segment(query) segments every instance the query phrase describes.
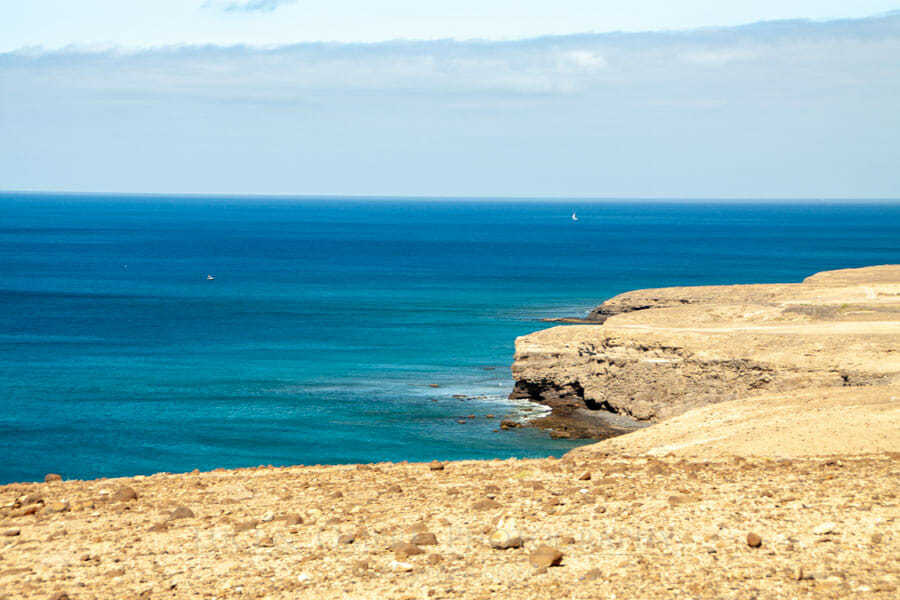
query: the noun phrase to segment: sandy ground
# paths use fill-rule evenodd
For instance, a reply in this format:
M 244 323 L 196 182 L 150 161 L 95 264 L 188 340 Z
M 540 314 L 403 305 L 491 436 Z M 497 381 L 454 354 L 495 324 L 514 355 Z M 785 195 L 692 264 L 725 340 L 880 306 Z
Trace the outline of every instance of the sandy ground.
M 864 387 L 825 388 L 762 396 L 717 404 L 699 408 L 639 431 L 576 450 L 572 453 L 578 457 L 607 452 L 633 454 L 692 456 L 710 458 L 735 455 L 781 458 L 795 458 L 811 456 L 868 454 L 889 451 L 900 452 L 900 386 L 873 386 Z
M 0 598 L 48 598 L 61 591 L 73 599 L 148 598 L 762 598 L 896 598 L 898 593 L 900 454 L 841 455 L 799 459 L 646 457 L 604 453 L 602 444 L 560 459 L 457 462 L 435 471 L 427 463 L 253 469 L 108 480 L 17 484 L 0 487 L 4 516 L 0 525 Z M 562 552 L 561 565 L 543 569 L 530 564 L 531 555 L 543 544 Z M 500 529 L 502 539 L 521 537 L 522 548 L 492 549 L 489 537 Z M 422 553 L 408 556 L 394 544 L 413 541 Z M 760 547 L 748 546 L 749 533 L 761 537 Z M 172 519 L 174 510 L 188 507 L 188 516 Z

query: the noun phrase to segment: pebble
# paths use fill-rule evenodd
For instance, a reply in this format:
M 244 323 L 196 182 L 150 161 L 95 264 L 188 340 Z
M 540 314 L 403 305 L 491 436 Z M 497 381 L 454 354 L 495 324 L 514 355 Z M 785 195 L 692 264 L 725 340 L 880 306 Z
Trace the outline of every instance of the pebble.
M 541 545 L 538 549 L 529 555 L 529 561 L 536 569 L 546 568 L 559 565 L 563 557 L 563 553 L 556 549 L 546 545 Z
M 428 532 L 419 532 L 412 538 L 411 543 L 418 546 L 427 545 L 438 545 L 437 539 L 434 533 Z
M 44 499 L 42 495 L 37 493 L 32 494 L 28 494 L 21 498 L 21 505 L 25 506 L 38 503 L 43 503 Z
M 54 473 L 48 473 L 47 475 L 46 473 L 44 480 L 46 483 L 63 481 L 61 475 Z
M 747 545 L 753 548 L 761 547 L 762 542 L 762 538 L 757 534 L 752 532 L 747 535 L 746 540 Z
M 390 564 L 391 569 L 395 571 L 409 572 L 413 570 L 413 565 L 409 563 L 395 560 L 393 560 Z
M 19 536 L 21 532 L 19 528 L 14 528 L 12 529 L 4 530 L 3 535 L 7 537 L 12 537 Z
M 584 471 L 577 479 L 580 481 L 587 481 L 591 479 L 591 473 L 588 471 Z
M 402 560 L 410 556 L 422 554 L 425 552 L 416 545 L 411 543 L 400 542 L 391 546 L 397 559 Z
M 445 465 L 444 464 L 440 462 L 435 460 L 436 461 L 432 461 L 429 465 L 429 469 L 432 471 L 441 471 L 445 469 Z
M 234 532 L 238 533 L 251 530 L 256 528 L 259 523 L 255 520 L 251 520 L 238 523 L 234 525 Z
M 798 565 L 793 570 L 792 574 L 794 579 L 798 581 L 807 580 L 812 580 L 813 578 L 812 574 L 805 572 L 802 566 Z
M 185 518 L 194 518 L 195 516 L 194 512 L 190 509 L 184 506 L 179 506 L 173 510 L 169 517 L 170 520 L 173 520 Z
M 44 508 L 44 512 L 49 513 L 59 513 L 66 512 L 70 511 L 70 502 L 52 502 Z
M 832 522 L 826 522 L 816 526 L 813 530 L 814 535 L 826 535 L 835 533 L 837 528 L 836 524 Z
M 161 522 L 153 525 L 147 531 L 154 532 L 163 532 L 168 531 L 168 524 L 165 522 Z
M 352 544 L 355 542 L 356 538 L 355 534 L 344 534 L 339 536 L 337 540 L 338 544 Z
M 262 536 L 257 542 L 257 546 L 262 547 L 274 547 L 274 539 L 270 536 Z
M 118 488 L 111 498 L 112 502 L 125 502 L 134 500 L 138 498 L 137 494 L 134 489 L 128 486 L 123 486 Z
M 65 592 L 58 592 L 50 596 L 50 600 L 71 600 L 71 597 Z
M 472 507 L 476 510 L 488 510 L 497 509 L 501 507 L 499 503 L 492 499 L 486 498 L 475 503 Z
M 523 546 L 523 541 L 520 535 L 516 529 L 513 523 L 509 522 L 501 521 L 498 525 L 497 529 L 490 535 L 488 540 L 491 547 L 497 549 L 504 549 L 519 548 Z
M 595 580 L 603 578 L 603 574 L 600 569 L 594 568 L 585 573 L 579 580 L 588 581 Z
M 268 512 L 264 513 L 260 519 L 261 522 L 270 522 L 274 520 L 274 515 L 272 511 L 266 511 Z

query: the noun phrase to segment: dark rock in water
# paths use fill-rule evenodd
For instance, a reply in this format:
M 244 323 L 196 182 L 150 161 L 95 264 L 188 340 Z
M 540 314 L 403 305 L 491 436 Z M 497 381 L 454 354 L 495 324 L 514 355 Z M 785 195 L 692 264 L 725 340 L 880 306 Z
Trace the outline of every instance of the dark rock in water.
M 516 421 L 505 419 L 500 422 L 500 429 L 505 430 L 511 429 L 518 428 L 522 427 L 522 424 Z
M 435 383 L 431 383 L 430 385 L 429 383 L 429 387 L 434 388 L 439 388 L 440 386 L 440 385 Z
M 63 481 L 61 475 L 54 473 L 48 473 L 47 475 L 46 473 L 44 480 L 46 483 Z

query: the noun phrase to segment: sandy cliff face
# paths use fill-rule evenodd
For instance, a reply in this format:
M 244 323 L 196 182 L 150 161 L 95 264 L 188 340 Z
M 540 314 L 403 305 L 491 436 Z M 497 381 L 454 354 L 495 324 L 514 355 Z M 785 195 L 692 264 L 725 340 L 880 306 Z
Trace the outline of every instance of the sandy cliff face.
M 599 324 L 554 327 L 518 338 L 512 371 L 516 384 L 513 397 L 527 398 L 553 407 L 558 427 L 578 437 L 586 433 L 575 425 L 567 427 L 565 419 L 600 410 L 650 423 L 669 418 L 700 406 L 763 394 L 811 388 L 882 385 L 900 381 L 900 264 L 820 273 L 796 284 L 685 287 L 633 291 L 608 300 L 590 314 Z

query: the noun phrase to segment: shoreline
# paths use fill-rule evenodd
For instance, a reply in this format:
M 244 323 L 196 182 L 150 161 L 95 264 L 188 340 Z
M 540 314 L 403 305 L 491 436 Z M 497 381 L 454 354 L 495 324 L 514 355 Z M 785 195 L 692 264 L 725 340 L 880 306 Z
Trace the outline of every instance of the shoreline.
M 681 287 L 634 290 L 606 300 L 583 319 L 566 318 L 553 321 L 563 324 L 517 338 L 512 372 L 516 384 L 509 398 L 531 401 L 551 408 L 551 415 L 530 425 L 549 429 L 555 437 L 604 439 L 669 419 L 694 408 L 760 394 L 832 386 L 874 386 L 900 381 L 900 357 L 893 351 L 900 336 L 900 264 L 816 273 L 798 283 Z M 623 430 L 607 427 L 607 420 L 595 416 L 613 417 L 626 425 Z
M 0 484 L 0 593 L 24 600 L 258 598 L 276 600 L 356 598 L 403 600 L 510 598 L 532 600 L 558 597 L 668 599 L 675 595 L 723 598 L 895 598 L 900 588 L 895 555 L 900 542 L 898 462 L 900 451 L 900 358 L 894 358 L 898 328 L 884 334 L 886 316 L 900 311 L 900 266 L 890 268 L 889 283 L 872 282 L 871 273 L 849 273 L 844 280 L 865 276 L 860 298 L 846 304 L 848 284 L 836 287 L 812 277 L 813 309 L 778 304 L 807 288 L 754 288 L 769 304 L 675 306 L 637 312 L 642 329 L 623 328 L 635 314 L 610 317 L 603 326 L 552 328 L 517 340 L 516 393 L 539 399 L 550 415 L 600 426 L 656 423 L 627 434 L 577 448 L 559 458 L 472 460 L 243 468 L 77 481 L 48 474 L 43 483 Z M 608 358 L 587 346 L 606 334 L 604 348 L 637 352 L 614 359 L 651 381 L 661 380 L 655 369 L 672 369 L 673 347 L 691 350 L 692 333 L 666 331 L 680 320 L 720 329 L 737 313 L 744 321 L 769 316 L 766 337 L 744 331 L 720 346 L 713 333 L 704 332 L 705 350 L 760 351 L 790 339 L 779 368 L 790 369 L 793 356 L 807 367 L 806 379 L 782 381 L 774 368 L 754 375 L 762 388 L 776 382 L 786 389 L 710 400 L 698 407 L 678 404 L 695 390 L 685 383 L 667 401 L 681 413 L 667 416 L 648 410 L 638 419 L 631 404 L 600 404 L 580 357 L 595 365 Z M 703 354 L 705 370 L 693 371 L 687 352 L 677 367 L 710 388 L 723 358 Z M 843 357 L 845 346 L 857 362 L 833 379 L 818 377 L 817 365 Z M 720 294 L 732 300 L 736 291 L 680 288 L 662 295 Z M 840 347 L 829 347 L 829 322 L 838 324 Z M 649 343 L 646 332 L 667 334 L 663 346 Z M 839 307 L 878 304 L 871 312 Z M 809 349 L 822 347 L 830 353 L 821 358 Z M 834 302 L 827 311 L 819 308 L 823 297 Z M 606 371 L 591 374 L 606 385 Z M 749 366 L 730 357 L 723 364 Z M 810 334 L 818 346 L 803 345 Z M 727 383 L 739 390 L 740 377 Z

